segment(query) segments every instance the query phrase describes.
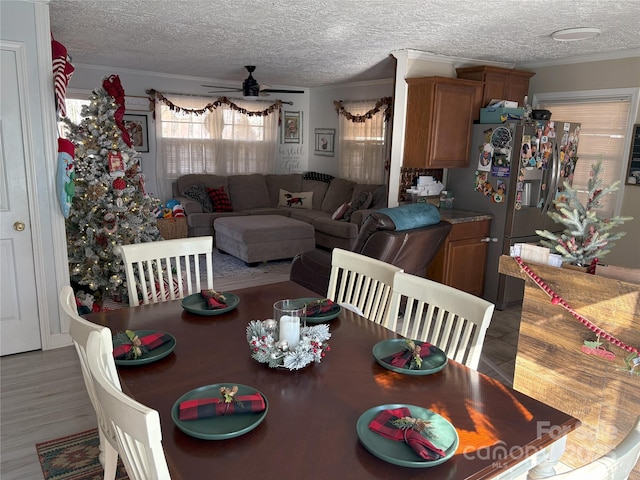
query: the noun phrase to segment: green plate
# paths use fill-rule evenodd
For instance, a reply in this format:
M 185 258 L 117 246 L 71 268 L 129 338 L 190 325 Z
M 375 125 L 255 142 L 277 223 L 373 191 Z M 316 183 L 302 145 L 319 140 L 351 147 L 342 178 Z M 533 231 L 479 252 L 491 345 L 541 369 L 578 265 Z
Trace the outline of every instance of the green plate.
M 239 297 L 234 294 L 227 292 L 219 292 L 225 296 L 228 307 L 216 309 L 209 309 L 205 300 L 200 293 L 193 294 L 183 298 L 182 302 L 182 307 L 187 311 L 194 314 L 206 316 L 211 316 L 223 314 L 236 308 L 239 303 Z
M 383 460 L 396 465 L 415 468 L 426 468 L 439 465 L 447 461 L 454 455 L 459 443 L 459 437 L 453 425 L 443 417 L 427 409 L 417 406 L 401 404 L 387 404 L 374 407 L 363 413 L 357 421 L 357 433 L 360 440 L 367 450 L 375 456 Z M 424 419 L 432 422 L 436 436 L 428 438 L 435 446 L 445 451 L 445 456 L 440 459 L 428 461 L 421 458 L 407 443 L 395 441 L 384 437 L 370 430 L 368 425 L 382 410 L 400 408 L 405 406 L 410 410 L 412 417 Z
M 397 367 L 383 361 L 382 359 L 401 351 L 405 345 L 406 339 L 401 338 L 395 339 L 388 339 L 377 343 L 372 350 L 373 355 L 378 363 L 384 367 L 395 372 L 410 375 L 429 375 L 441 371 L 446 365 L 448 361 L 446 354 L 442 350 L 435 346 L 430 346 L 431 354 L 427 357 L 423 358 L 420 369 L 413 369 Z M 415 340 L 416 344 L 421 345 L 425 343 Z
M 169 341 L 154 349 L 149 351 L 136 359 L 126 360 L 128 359 L 115 359 L 115 365 L 128 366 L 141 365 L 151 363 L 161 359 L 169 355 L 174 350 L 176 343 L 175 337 L 165 332 L 161 332 L 172 338 Z M 155 330 L 134 330 L 135 333 L 139 338 L 158 332 Z M 123 340 L 114 335 L 113 340 L 114 348 L 122 344 Z
M 220 440 L 232 438 L 242 435 L 256 428 L 264 419 L 268 410 L 268 400 L 260 391 L 248 386 L 231 383 L 225 383 L 200 387 L 190 391 L 179 398 L 172 407 L 171 414 L 173 420 L 177 427 L 186 434 L 196 438 L 208 440 Z M 201 398 L 211 398 L 220 396 L 220 387 L 230 387 L 234 385 L 238 386 L 238 395 L 248 395 L 260 392 L 265 401 L 265 410 L 261 412 L 211 417 L 197 420 L 181 421 L 179 417 L 179 406 L 182 401 Z
M 323 314 L 316 315 L 309 317 L 308 315 L 306 318 L 306 323 L 309 325 L 313 325 L 322 323 L 327 322 L 334 319 L 339 316 L 342 311 L 342 307 L 336 304 L 336 308 L 331 311 L 327 312 Z M 311 302 L 324 299 L 320 297 L 307 297 L 296 299 L 307 304 Z

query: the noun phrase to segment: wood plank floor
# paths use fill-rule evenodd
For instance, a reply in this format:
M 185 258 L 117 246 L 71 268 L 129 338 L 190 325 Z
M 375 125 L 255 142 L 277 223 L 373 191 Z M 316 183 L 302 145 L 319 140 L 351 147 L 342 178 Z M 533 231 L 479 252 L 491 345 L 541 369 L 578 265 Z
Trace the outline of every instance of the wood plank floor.
M 5 480 L 30 480 L 43 478 L 35 448 L 37 443 L 76 433 L 97 427 L 95 415 L 86 392 L 75 348 L 70 346 L 48 351 L 35 351 L 0 358 L 0 479 Z M 517 331 L 519 319 L 519 310 L 502 312 L 496 311 L 487 339 L 486 348 L 480 370 L 506 383 L 512 382 L 513 374 L 509 367 L 515 358 L 515 348 L 507 341 L 513 342 L 513 330 Z M 288 271 L 249 277 L 217 279 L 213 288 L 230 291 L 236 289 L 288 280 Z

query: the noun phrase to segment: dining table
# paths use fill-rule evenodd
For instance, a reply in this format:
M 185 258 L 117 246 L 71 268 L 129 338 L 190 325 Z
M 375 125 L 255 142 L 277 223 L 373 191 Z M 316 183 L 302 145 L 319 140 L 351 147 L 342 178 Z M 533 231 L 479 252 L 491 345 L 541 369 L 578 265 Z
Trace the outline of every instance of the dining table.
M 441 369 L 425 375 L 407 374 L 387 368 L 374 358 L 373 348 L 381 342 L 402 336 L 345 308 L 327 323 L 331 335 L 326 353 L 319 363 L 314 362 L 300 369 L 273 368 L 252 358 L 247 336 L 248 322 L 272 318 L 274 302 L 284 299 L 317 298 L 317 294 L 291 281 L 233 290 L 238 302 L 235 308 L 216 315 L 186 311 L 181 300 L 158 303 L 89 314 L 85 318 L 95 323 L 109 327 L 115 337 L 126 330 L 167 332 L 176 340 L 171 353 L 156 361 L 117 366 L 123 391 L 134 399 L 159 412 L 165 454 L 172 479 L 238 478 L 287 479 L 461 479 L 513 478 L 530 470 L 529 478 L 542 478 L 553 475 L 553 466 L 563 452 L 567 434 L 579 427 L 580 421 L 572 416 L 521 393 L 488 376 L 449 359 Z M 405 464 L 391 461 L 383 455 L 373 453 L 360 437 L 357 426 L 364 413 L 379 407 L 404 405 L 420 407 L 448 421 L 454 428 L 458 443 L 444 462 L 418 461 Z M 221 438 L 199 438 L 180 429 L 171 414 L 176 402 L 187 393 L 199 388 L 219 384 L 248 386 L 263 394 L 269 406 L 261 422 L 245 433 Z

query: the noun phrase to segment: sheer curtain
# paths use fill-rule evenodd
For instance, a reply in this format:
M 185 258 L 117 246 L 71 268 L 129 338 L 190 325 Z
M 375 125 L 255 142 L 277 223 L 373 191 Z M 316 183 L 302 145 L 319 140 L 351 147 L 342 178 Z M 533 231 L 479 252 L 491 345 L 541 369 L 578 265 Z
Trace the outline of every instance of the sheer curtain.
M 162 199 L 172 197 L 171 184 L 181 175 L 205 173 L 223 175 L 259 173 L 272 173 L 274 169 L 278 135 L 278 111 L 266 116 L 242 114 L 225 104 L 205 114 L 185 113 L 174 111 L 162 102 L 156 102 L 156 118 L 161 119 L 156 123 L 158 187 Z M 175 95 L 164 95 L 169 101 L 184 109 L 200 109 L 212 102 L 212 98 Z M 239 100 L 233 103 L 250 112 L 264 109 L 264 102 L 247 102 Z
M 352 122 L 343 115 L 339 115 L 339 162 L 340 176 L 360 183 L 375 184 L 381 184 L 386 182 L 384 166 L 386 154 L 385 129 L 384 113 L 381 111 L 362 122 Z M 363 115 L 374 107 L 377 101 L 362 101 L 360 102 L 344 102 L 345 110 L 354 115 Z

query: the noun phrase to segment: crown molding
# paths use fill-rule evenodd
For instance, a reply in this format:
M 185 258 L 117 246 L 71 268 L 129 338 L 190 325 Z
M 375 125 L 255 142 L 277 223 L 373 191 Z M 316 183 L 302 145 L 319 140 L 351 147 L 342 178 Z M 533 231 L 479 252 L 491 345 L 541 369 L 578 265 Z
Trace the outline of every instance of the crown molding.
M 430 52 L 412 49 L 404 49 L 390 52 L 396 58 L 404 57 L 408 59 L 448 64 L 455 68 L 466 66 L 485 65 L 511 69 L 515 68 L 515 64 L 504 62 L 498 62 L 485 60 L 473 59 L 462 57 L 454 57 L 436 54 Z
M 519 68 L 531 68 L 563 65 L 594 62 L 598 61 L 613 60 L 635 57 L 640 57 L 640 49 L 631 49 L 629 50 L 625 50 L 612 52 L 600 53 L 567 57 L 545 61 L 524 63 L 518 65 Z

